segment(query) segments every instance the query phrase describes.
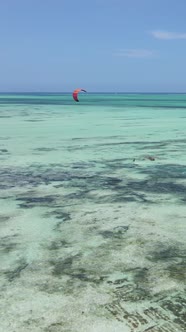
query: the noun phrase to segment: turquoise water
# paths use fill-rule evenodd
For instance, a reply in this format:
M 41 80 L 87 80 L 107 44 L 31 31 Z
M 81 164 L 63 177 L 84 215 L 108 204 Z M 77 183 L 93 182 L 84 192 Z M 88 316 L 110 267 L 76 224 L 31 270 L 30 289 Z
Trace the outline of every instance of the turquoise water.
M 186 94 L 92 94 L 79 94 L 79 103 L 73 102 L 71 94 L 0 94 L 0 207 L 1 264 L 0 271 L 1 305 L 0 311 L 2 318 L 0 324 L 2 331 L 19 332 L 27 331 L 70 332 L 111 332 L 166 332 L 185 331 L 186 283 L 186 247 L 185 243 L 186 229 L 186 133 Z

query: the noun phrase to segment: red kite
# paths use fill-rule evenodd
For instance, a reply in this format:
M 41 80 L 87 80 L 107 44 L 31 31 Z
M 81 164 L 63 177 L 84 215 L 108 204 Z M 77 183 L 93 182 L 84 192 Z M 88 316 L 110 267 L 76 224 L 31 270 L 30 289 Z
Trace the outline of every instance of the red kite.
M 77 102 L 79 102 L 78 97 L 78 93 L 81 91 L 86 92 L 86 90 L 79 88 L 75 90 L 74 89 L 73 96 L 74 100 Z

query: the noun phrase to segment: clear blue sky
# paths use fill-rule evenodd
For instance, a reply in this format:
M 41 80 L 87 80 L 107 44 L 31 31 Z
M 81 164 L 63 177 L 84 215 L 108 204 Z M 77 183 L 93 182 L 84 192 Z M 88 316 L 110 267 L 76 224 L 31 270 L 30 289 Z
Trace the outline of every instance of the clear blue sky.
M 85 88 L 89 91 L 164 92 L 186 92 L 186 0 L 79 0 L 3 0 L 0 7 L 0 91 L 51 91 L 66 92 L 78 87 Z

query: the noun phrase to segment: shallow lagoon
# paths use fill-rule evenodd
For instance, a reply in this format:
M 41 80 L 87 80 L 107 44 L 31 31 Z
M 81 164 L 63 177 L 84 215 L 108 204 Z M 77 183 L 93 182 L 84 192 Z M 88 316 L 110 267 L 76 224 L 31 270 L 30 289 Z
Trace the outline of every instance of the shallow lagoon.
M 80 95 L 80 103 L 74 103 L 70 94 L 18 95 L 0 95 L 0 207 L 0 245 L 1 265 L 0 276 L 1 298 L 1 319 L 0 326 L 3 331 L 88 332 L 121 332 L 180 332 L 186 330 L 186 247 L 185 243 L 186 231 L 186 138 L 185 134 L 186 122 L 186 95 L 84 94 Z M 150 160 L 148 156 L 153 156 L 155 160 Z

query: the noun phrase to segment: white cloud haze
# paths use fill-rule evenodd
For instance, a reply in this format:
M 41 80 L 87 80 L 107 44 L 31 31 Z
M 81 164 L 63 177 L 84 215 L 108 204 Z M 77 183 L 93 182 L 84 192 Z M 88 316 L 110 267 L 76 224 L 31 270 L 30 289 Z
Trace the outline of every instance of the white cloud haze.
M 118 51 L 113 54 L 115 56 L 121 57 L 138 58 L 148 58 L 154 56 L 154 52 L 150 50 L 146 49 L 122 49 Z
M 150 32 L 152 33 L 151 34 L 157 39 L 165 40 L 182 39 L 186 39 L 186 33 L 176 33 L 167 31 L 159 30 L 155 30 Z

